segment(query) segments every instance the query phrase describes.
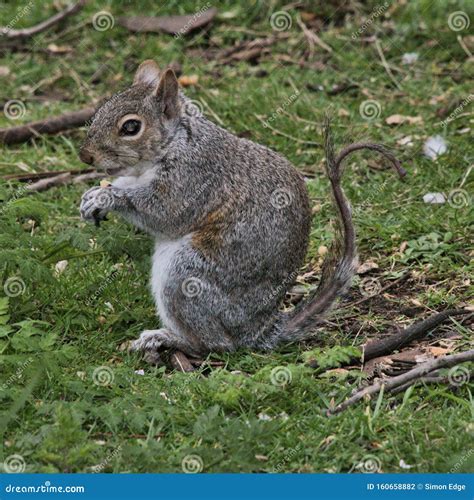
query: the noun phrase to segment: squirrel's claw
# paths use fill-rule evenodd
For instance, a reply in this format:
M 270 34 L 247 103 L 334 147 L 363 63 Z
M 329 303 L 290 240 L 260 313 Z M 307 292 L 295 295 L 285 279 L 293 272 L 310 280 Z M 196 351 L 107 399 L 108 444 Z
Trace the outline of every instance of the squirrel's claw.
M 96 226 L 99 226 L 100 222 L 106 219 L 106 214 L 113 208 L 114 202 L 114 196 L 111 189 L 98 187 L 94 187 L 83 194 L 81 201 L 80 210 L 81 216 L 84 220 L 94 222 Z

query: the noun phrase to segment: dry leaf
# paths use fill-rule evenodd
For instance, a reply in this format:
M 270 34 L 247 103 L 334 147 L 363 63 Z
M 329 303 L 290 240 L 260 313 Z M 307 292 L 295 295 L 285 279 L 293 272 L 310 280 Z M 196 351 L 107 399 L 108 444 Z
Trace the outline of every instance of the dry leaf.
M 68 261 L 66 260 L 60 260 L 62 261 L 58 261 L 55 265 L 55 276 L 57 277 L 62 274 L 65 270 L 68 264 Z
M 268 461 L 268 457 L 264 455 L 260 455 L 259 454 L 255 455 L 255 458 L 260 461 Z
M 435 357 L 443 356 L 452 352 L 452 349 L 448 349 L 440 347 L 432 346 L 430 347 L 429 348 L 429 352 Z
M 102 179 L 100 182 L 100 187 L 103 188 L 108 188 L 106 187 L 111 186 L 111 184 L 108 180 Z
M 11 71 L 9 67 L 7 66 L 0 66 L 0 77 L 5 77 L 9 75 L 10 75 Z
M 349 373 L 349 370 L 342 368 L 334 368 L 336 369 L 331 369 L 326 371 L 324 374 L 330 375 L 334 374 L 335 375 L 345 375 Z
M 349 111 L 344 108 L 340 108 L 338 111 L 338 116 L 341 117 L 346 117 L 350 116 L 350 115 Z
M 323 257 L 328 253 L 328 249 L 327 246 L 321 245 L 318 249 L 318 254 L 322 257 Z
M 405 123 L 414 124 L 422 123 L 423 120 L 421 116 L 408 116 L 397 114 L 396 114 L 389 116 L 386 120 L 386 124 L 391 125 L 396 125 Z
M 199 79 L 198 75 L 194 74 L 192 75 L 183 75 L 178 78 L 178 82 L 179 82 L 181 86 L 185 87 L 197 85 Z
M 72 47 L 68 46 L 59 46 L 53 43 L 52 43 L 47 46 L 47 49 L 50 53 L 55 54 L 63 54 L 68 53 L 73 51 Z
M 364 274 L 372 270 L 377 269 L 379 268 L 378 264 L 372 261 L 366 261 L 360 265 L 357 271 L 358 274 Z
M 412 136 L 406 136 L 402 138 L 398 140 L 397 139 L 397 144 L 401 146 L 406 146 L 410 147 L 413 146 Z
M 309 12 L 304 11 L 302 12 L 301 13 L 301 18 L 303 22 L 307 22 L 311 21 L 316 18 L 316 14 Z

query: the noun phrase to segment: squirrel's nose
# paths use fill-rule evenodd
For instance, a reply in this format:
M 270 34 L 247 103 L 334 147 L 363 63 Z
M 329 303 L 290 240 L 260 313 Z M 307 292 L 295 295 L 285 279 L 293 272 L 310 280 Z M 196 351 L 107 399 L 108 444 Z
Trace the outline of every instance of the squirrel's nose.
M 81 161 L 87 164 L 92 165 L 94 162 L 94 157 L 92 153 L 86 148 L 81 148 L 79 154 Z

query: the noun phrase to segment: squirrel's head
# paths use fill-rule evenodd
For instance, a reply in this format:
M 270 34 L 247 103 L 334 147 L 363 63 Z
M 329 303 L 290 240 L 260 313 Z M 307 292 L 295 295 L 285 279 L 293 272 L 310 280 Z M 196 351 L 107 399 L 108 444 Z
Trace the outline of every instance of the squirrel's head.
M 135 75 L 132 86 L 108 99 L 96 112 L 86 138 L 80 150 L 79 156 L 83 162 L 107 170 L 120 169 L 149 164 L 164 154 L 179 121 L 181 111 L 179 91 L 179 85 L 174 73 L 170 68 L 161 74 L 155 61 L 147 60 L 140 65 Z

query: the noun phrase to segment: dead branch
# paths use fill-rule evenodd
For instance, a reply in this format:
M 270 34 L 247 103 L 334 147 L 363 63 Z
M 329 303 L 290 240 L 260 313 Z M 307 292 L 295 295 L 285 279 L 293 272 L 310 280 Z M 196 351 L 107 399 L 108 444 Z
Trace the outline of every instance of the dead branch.
M 448 376 L 442 376 L 431 374 L 425 377 L 422 377 L 414 382 L 414 384 L 410 382 L 398 387 L 390 392 L 393 395 L 398 394 L 407 390 L 411 385 L 426 385 L 445 384 L 449 384 L 452 389 L 457 385 L 452 384 Z M 472 373 L 469 374 L 468 379 L 472 379 Z
M 24 125 L 0 129 L 0 143 L 8 145 L 21 143 L 25 142 L 34 137 L 46 134 L 55 134 L 73 128 L 82 126 L 95 114 L 95 108 L 88 107 L 81 110 L 70 112 L 57 116 L 43 120 L 29 123 Z
M 176 351 L 171 354 L 170 358 L 170 362 L 174 369 L 178 371 L 185 372 L 189 372 L 196 371 L 188 358 L 182 351 Z
M 79 0 L 78 2 L 70 6 L 58 13 L 36 25 L 29 28 L 19 29 L 12 29 L 7 26 L 0 28 L 0 42 L 2 39 L 11 40 L 20 40 L 29 38 L 46 30 L 82 9 L 86 2 L 86 0 Z
M 381 60 L 381 62 L 387 74 L 398 89 L 402 88 L 400 84 L 396 78 L 394 76 L 390 66 L 387 61 L 384 55 L 382 47 L 381 48 L 380 42 L 378 38 L 376 38 L 375 41 L 375 46 L 379 56 Z
M 78 174 L 73 174 L 70 172 L 65 172 L 55 176 L 46 177 L 28 185 L 27 189 L 31 192 L 38 192 L 47 190 L 53 187 L 66 185 L 71 183 L 76 184 L 87 182 L 92 180 L 101 179 L 108 177 L 108 174 L 104 172 L 92 171 L 93 172 Z
M 309 49 L 309 55 L 311 59 L 314 54 L 314 48 L 315 44 L 330 53 L 334 50 L 328 45 L 315 33 L 306 26 L 299 16 L 297 16 L 297 22 L 302 30 L 305 37 L 308 43 Z
M 37 181 L 27 186 L 27 190 L 30 192 L 39 192 L 44 191 L 53 187 L 63 185 L 68 183 L 71 179 L 71 174 L 67 173 L 62 173 L 64 174 L 57 175 L 53 177 L 45 178 Z
M 403 330 L 385 338 L 375 340 L 370 342 L 363 347 L 363 363 L 375 358 L 389 354 L 423 337 L 440 324 L 450 317 L 467 314 L 472 314 L 472 312 L 466 309 L 451 309 L 435 314 L 424 320 L 416 323 Z
M 54 177 L 61 174 L 68 173 L 72 175 L 79 175 L 91 173 L 96 172 L 96 170 L 92 168 L 88 168 L 84 169 L 65 170 L 55 171 L 51 171 L 30 173 L 20 174 L 10 174 L 2 176 L 1 179 L 7 181 L 9 180 L 21 182 L 29 182 L 38 180 L 50 177 Z
M 407 372 L 401 375 L 384 380 L 376 383 L 359 391 L 355 394 L 333 409 L 328 410 L 327 415 L 333 415 L 339 413 L 358 402 L 365 397 L 369 397 L 379 392 L 383 387 L 385 392 L 389 392 L 402 386 L 409 386 L 414 384 L 422 377 L 436 370 L 443 368 L 449 368 L 462 363 L 470 361 L 474 361 L 474 348 L 467 351 L 430 360 Z

